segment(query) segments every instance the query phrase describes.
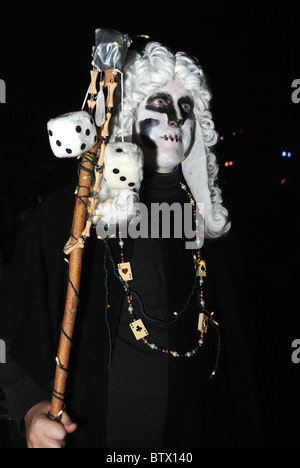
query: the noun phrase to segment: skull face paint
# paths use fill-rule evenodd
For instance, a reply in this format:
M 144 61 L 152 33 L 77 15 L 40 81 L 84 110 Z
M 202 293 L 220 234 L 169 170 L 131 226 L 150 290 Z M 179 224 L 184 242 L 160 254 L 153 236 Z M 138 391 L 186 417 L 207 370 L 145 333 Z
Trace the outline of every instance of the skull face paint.
M 180 81 L 175 80 L 147 96 L 137 109 L 137 116 L 134 129 L 136 142 L 143 149 L 145 165 L 148 169 L 161 173 L 170 173 L 188 155 L 193 143 L 195 122 L 193 111 L 193 98 Z

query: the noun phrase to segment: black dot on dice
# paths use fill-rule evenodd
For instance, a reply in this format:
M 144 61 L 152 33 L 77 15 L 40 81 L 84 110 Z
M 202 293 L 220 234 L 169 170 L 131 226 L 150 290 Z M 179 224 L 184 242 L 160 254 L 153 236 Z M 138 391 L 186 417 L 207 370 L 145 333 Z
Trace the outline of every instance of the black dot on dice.
M 56 141 L 56 145 L 60 147 L 62 143 L 58 140 Z
M 118 174 L 120 172 L 119 169 L 115 168 L 114 167 L 113 172 L 114 174 Z
M 131 182 L 133 183 L 128 183 L 128 186 L 131 187 L 135 186 L 135 183 Z
M 53 133 L 50 129 L 48 133 L 50 135 L 48 136 L 53 136 Z
M 122 176 L 120 178 L 121 181 L 126 181 L 126 177 Z
M 69 148 L 67 148 L 66 151 L 68 154 L 72 154 L 72 150 Z
M 81 126 L 77 125 L 79 126 L 76 126 L 76 132 L 79 133 L 83 130 L 82 129 Z
M 123 150 L 122 148 L 118 148 L 117 147 L 116 152 L 120 153 L 124 151 Z
M 88 136 L 90 135 L 90 131 L 88 128 L 85 133 L 86 133 L 87 137 Z
M 83 143 L 81 146 L 81 150 L 84 150 L 86 148 L 86 144 Z

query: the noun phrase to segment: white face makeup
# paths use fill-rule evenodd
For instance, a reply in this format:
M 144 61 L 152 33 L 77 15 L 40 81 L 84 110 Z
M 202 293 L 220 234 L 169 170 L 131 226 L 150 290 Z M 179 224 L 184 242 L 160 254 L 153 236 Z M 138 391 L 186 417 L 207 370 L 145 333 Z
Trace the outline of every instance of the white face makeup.
M 170 173 L 188 154 L 193 143 L 195 122 L 193 111 L 193 98 L 180 81 L 175 80 L 147 96 L 137 109 L 137 116 L 135 124 L 135 140 L 142 149 L 144 154 L 145 164 L 147 168 L 159 173 Z

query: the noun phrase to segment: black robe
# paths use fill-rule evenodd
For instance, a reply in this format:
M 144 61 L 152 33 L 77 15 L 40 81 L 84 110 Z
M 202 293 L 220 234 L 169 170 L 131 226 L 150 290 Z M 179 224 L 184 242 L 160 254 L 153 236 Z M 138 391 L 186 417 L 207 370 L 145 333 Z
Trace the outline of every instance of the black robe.
M 208 276 L 205 280 L 205 298 L 207 307 L 214 311 L 221 333 L 221 354 L 217 375 L 211 379 L 210 374 L 214 368 L 218 347 L 217 333 L 210 325 L 203 347 L 192 358 L 176 358 L 152 350 L 134 339 L 128 326 L 129 318 L 122 285 L 113 272 L 113 266 L 104 243 L 93 229 L 91 238 L 86 241 L 80 290 L 80 301 L 74 332 L 66 394 L 66 410 L 79 427 L 67 440 L 67 448 L 118 447 L 204 447 L 258 447 L 261 443 L 261 428 L 253 320 L 249 310 L 243 270 L 240 261 L 238 244 L 233 232 L 217 240 L 206 240 L 201 254 L 207 263 Z M 51 398 L 51 383 L 53 379 L 67 284 L 68 266 L 64 259 L 63 248 L 69 236 L 74 204 L 73 190 L 68 188 L 55 193 L 36 212 L 22 233 L 12 262 L 1 284 L 0 303 L 0 338 L 7 342 L 8 362 L 0 366 L 0 386 L 8 411 L 21 427 L 24 415 L 35 404 L 42 400 Z M 168 321 L 183 307 L 191 291 L 194 275 L 191 251 L 183 248 L 183 239 L 135 239 L 127 238 L 124 247 L 126 260 L 131 261 L 134 277 L 132 289 L 136 288 L 149 315 Z M 198 337 L 197 326 L 198 308 L 196 295 L 193 295 L 185 311 L 174 325 L 167 326 L 144 322 L 154 343 L 183 352 L 196 346 Z M 186 196 L 179 186 L 181 171 L 175 171 L 173 175 L 152 177 L 144 181 L 141 198 L 146 204 L 152 202 L 183 203 Z M 120 260 L 120 251 L 117 239 L 109 239 L 110 254 L 117 264 Z M 109 313 L 107 316 L 105 281 L 107 274 L 109 291 Z

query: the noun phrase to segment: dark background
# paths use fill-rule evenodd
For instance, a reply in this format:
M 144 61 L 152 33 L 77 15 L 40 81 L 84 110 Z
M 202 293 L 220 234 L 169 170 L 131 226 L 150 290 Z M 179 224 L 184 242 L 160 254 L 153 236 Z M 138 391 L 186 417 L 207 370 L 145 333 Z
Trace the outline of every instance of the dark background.
M 41 9 L 28 1 L 25 6 L 2 9 L 0 37 L 0 78 L 6 81 L 6 104 L 0 105 L 0 209 L 0 242 L 1 266 L 3 274 L 13 252 L 15 239 L 26 212 L 40 203 L 56 188 L 70 183 L 76 174 L 76 162 L 57 160 L 51 152 L 46 131 L 47 120 L 63 113 L 80 109 L 90 80 L 91 49 L 94 44 L 94 29 L 99 27 L 116 29 L 129 34 L 132 39 L 139 34 L 148 34 L 151 40 L 162 42 L 175 50 L 183 50 L 198 58 L 204 69 L 213 93 L 212 112 L 217 131 L 222 138 L 215 149 L 220 167 L 220 184 L 223 189 L 225 203 L 231 214 L 233 225 L 240 240 L 249 287 L 249 297 L 254 315 L 262 388 L 266 448 L 300 447 L 298 437 L 300 369 L 291 359 L 293 340 L 300 338 L 300 312 L 298 304 L 299 268 L 298 178 L 300 106 L 292 102 L 292 80 L 300 79 L 299 48 L 300 6 L 275 3 L 271 7 L 207 4 L 134 4 L 125 8 L 116 3 L 105 4 L 71 5 L 66 14 L 61 7 L 49 4 Z M 0 420 L 0 446 L 8 446 L 6 422 Z M 282 151 L 291 152 L 291 158 L 282 158 Z M 142 44 L 142 39 L 136 39 L 133 46 Z M 234 161 L 232 166 L 225 166 L 226 161 Z

